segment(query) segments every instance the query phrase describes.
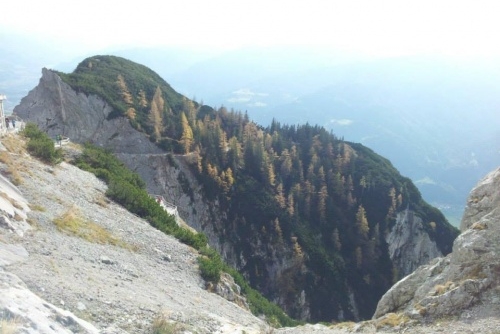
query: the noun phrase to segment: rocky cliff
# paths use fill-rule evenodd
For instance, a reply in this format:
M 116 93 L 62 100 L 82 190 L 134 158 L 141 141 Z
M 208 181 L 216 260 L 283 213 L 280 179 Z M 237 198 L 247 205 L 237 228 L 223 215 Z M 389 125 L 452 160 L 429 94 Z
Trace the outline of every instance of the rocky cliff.
M 14 114 L 17 114 L 27 121 L 34 122 L 51 136 L 61 135 L 71 138 L 73 142 L 84 143 L 88 141 L 100 146 L 112 148 L 114 152 L 121 153 L 152 154 L 163 152 L 157 146 L 150 142 L 144 134 L 132 128 L 128 119 L 122 117 L 109 119 L 109 114 L 114 110 L 102 98 L 96 95 L 87 95 L 83 93 L 78 93 L 65 83 L 61 79 L 56 73 L 44 68 L 38 86 L 22 99 L 20 104 L 14 108 Z
M 435 243 L 429 236 L 424 227 L 422 219 L 412 210 L 407 209 L 398 213 L 397 212 L 395 224 L 386 236 L 390 257 L 398 271 L 398 276 L 401 278 L 411 273 L 421 265 L 429 263 L 429 261 L 437 257 L 444 256 Z
M 461 317 L 465 319 L 498 315 L 500 310 L 500 301 L 498 297 L 500 288 L 500 260 L 498 256 L 500 249 L 500 196 L 500 168 L 486 175 L 470 193 L 461 225 L 462 231 L 461 235 L 455 240 L 452 253 L 443 258 L 437 258 L 427 265 L 420 267 L 414 272 L 396 284 L 381 298 L 373 318 L 378 318 L 390 312 L 398 312 L 403 313 L 413 318 L 438 319 L 452 315 Z
M 148 136 L 132 127 L 127 117 L 109 117 L 113 110 L 101 97 L 76 91 L 62 80 L 54 71 L 43 69 L 39 85 L 29 93 L 13 111 L 25 121 L 36 123 L 52 137 L 61 134 L 78 143 L 90 142 L 111 149 L 128 166 L 139 174 L 146 183 L 149 192 L 163 195 L 171 202 L 178 206 L 181 217 L 191 226 L 207 234 L 211 245 L 217 249 L 229 263 L 239 268 L 244 268 L 266 278 L 261 286 L 265 293 L 294 315 L 306 319 L 310 319 L 312 298 L 321 298 L 326 296 L 319 291 L 313 291 L 316 283 L 310 283 L 309 291 L 295 287 L 293 283 L 322 280 L 317 274 L 311 275 L 310 269 L 297 259 L 296 243 L 267 244 L 256 232 L 242 236 L 236 234 L 236 221 L 226 221 L 226 212 L 220 208 L 218 200 L 207 200 L 200 184 L 187 165 L 192 156 L 167 154 L 151 142 Z M 387 231 L 386 239 L 393 264 L 400 275 L 407 274 L 419 265 L 424 264 L 434 257 L 442 254 L 436 241 L 430 238 L 417 214 L 410 210 L 405 210 L 397 214 L 396 224 Z M 347 318 L 359 318 L 358 303 L 363 300 L 362 293 L 351 289 L 342 297 L 347 301 L 326 312 L 331 317 L 342 319 L 348 314 Z M 249 246 L 244 251 L 240 245 L 244 240 Z M 318 264 L 321 268 L 335 264 Z M 338 303 L 338 298 L 331 297 L 334 303 Z M 316 300 L 316 306 L 323 303 Z M 331 303 L 331 298 L 324 302 Z

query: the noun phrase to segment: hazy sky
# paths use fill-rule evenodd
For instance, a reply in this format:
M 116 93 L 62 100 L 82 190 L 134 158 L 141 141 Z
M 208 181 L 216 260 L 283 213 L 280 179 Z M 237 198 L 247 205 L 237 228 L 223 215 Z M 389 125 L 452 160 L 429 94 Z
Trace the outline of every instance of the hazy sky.
M 457 55 L 500 55 L 500 44 L 497 39 L 500 28 L 500 1 L 424 0 L 407 1 L 403 0 L 378 1 L 334 0 L 304 0 L 300 1 L 260 0 L 142 0 L 138 1 L 96 0 L 76 1 L 58 0 L 7 0 L 1 6 L 0 27 L 2 32 L 21 32 L 43 39 L 48 44 L 61 42 L 73 50 L 97 49 L 120 46 L 181 45 L 208 46 L 227 49 L 250 45 L 274 45 L 279 44 L 320 45 L 338 49 L 358 51 L 372 55 L 392 55 L 422 53 Z

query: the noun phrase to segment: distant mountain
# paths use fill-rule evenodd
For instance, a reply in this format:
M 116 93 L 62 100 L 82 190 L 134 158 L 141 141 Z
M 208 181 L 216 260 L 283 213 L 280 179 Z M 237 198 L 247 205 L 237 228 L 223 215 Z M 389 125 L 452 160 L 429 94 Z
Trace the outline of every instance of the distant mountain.
M 81 144 L 88 141 L 112 151 L 145 181 L 149 193 L 160 194 L 176 205 L 183 219 L 206 234 L 210 244 L 256 288 L 296 318 L 318 321 L 371 318 L 379 297 L 397 280 L 435 257 L 449 253 L 457 232 L 438 210 L 425 202 L 411 180 L 400 175 L 390 162 L 363 145 L 342 140 L 321 126 L 282 124 L 276 121 L 266 127 L 258 125 L 242 112 L 232 112 L 223 107 L 215 109 L 191 100 L 178 93 L 157 73 L 145 66 L 120 57 L 103 55 L 85 58 L 71 74 L 44 69 L 41 81 L 13 111 L 25 120 L 35 122 L 51 136 L 62 134 Z

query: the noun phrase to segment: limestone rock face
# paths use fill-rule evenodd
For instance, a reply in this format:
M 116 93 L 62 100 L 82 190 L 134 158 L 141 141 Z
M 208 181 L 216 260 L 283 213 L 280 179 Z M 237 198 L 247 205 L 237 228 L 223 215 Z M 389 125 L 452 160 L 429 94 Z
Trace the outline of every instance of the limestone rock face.
M 241 296 L 241 290 L 240 286 L 236 284 L 232 276 L 226 273 L 222 273 L 220 281 L 212 288 L 216 293 L 226 299 L 238 305 L 246 310 L 249 310 L 249 306 L 245 298 Z
M 225 218 L 225 214 L 219 208 L 216 202 L 215 203 L 207 201 L 204 197 L 201 187 L 187 165 L 184 157 L 164 154 L 135 154 L 119 153 L 115 155 L 128 166 L 132 170 L 138 173 L 146 183 L 148 191 L 153 194 L 160 194 L 164 196 L 167 201 L 177 206 L 180 217 L 190 226 L 198 231 L 203 231 L 208 238 L 211 246 L 217 249 L 220 253 L 224 255 L 228 262 L 234 265 L 236 262 L 236 254 L 232 251 L 232 247 L 231 243 L 220 241 L 217 231 L 217 222 Z
M 500 251 L 500 187 L 500 168 L 488 174 L 471 192 L 462 222 L 462 234 L 455 240 L 452 252 L 446 257 L 433 260 L 430 264 L 420 267 L 414 272 L 397 283 L 383 296 L 378 304 L 374 317 L 377 318 L 391 312 L 402 312 L 413 317 L 432 317 L 436 318 L 449 315 L 462 315 L 466 313 L 470 313 L 479 308 L 482 315 L 498 313 L 500 309 L 500 259 L 498 255 Z
M 500 192 L 498 188 L 500 182 L 498 180 L 500 177 L 500 171 L 497 170 L 487 175 L 483 180 L 482 179 L 471 193 L 468 199 L 465 212 L 462 219 L 460 228 L 462 232 L 465 231 L 486 215 L 491 213 L 498 216 L 498 205 L 500 202 Z
M 437 246 L 435 242 L 430 239 L 429 235 L 424 229 L 422 219 L 416 215 L 413 211 L 407 209 L 397 214 L 396 223 L 386 236 L 386 240 L 389 248 L 389 255 L 395 267 L 397 268 L 399 277 L 403 277 L 411 273 L 421 265 L 428 264 L 430 260 L 443 255 Z
M 14 108 L 14 113 L 26 121 L 33 122 L 37 124 L 52 137 L 60 134 L 69 137 L 71 141 L 82 143 L 89 141 L 97 145 L 109 148 L 116 152 L 139 153 L 161 153 L 160 149 L 150 142 L 146 136 L 132 128 L 128 119 L 122 117 L 110 119 L 107 118 L 112 109 L 104 100 L 99 97 L 76 92 L 68 85 L 53 71 L 43 69 L 39 84 L 24 97 L 19 105 Z

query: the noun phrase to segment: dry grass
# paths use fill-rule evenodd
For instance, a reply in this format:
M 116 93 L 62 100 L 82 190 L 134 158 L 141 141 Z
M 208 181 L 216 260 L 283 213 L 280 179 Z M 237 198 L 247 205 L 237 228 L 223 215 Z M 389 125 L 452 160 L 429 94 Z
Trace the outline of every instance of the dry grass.
M 156 317 L 152 325 L 152 329 L 151 333 L 154 334 L 173 334 L 184 333 L 186 329 L 185 326 L 179 323 L 169 320 L 164 316 L 159 316 L 157 317 Z
M 482 265 L 478 264 L 474 266 L 473 266 L 467 274 L 465 275 L 464 280 L 469 279 L 483 279 L 488 277 L 488 275 L 484 272 L 483 267 Z
M 11 199 L 6 192 L 0 191 L 0 197 L 4 198 L 5 199 L 10 202 L 11 200 Z
M 0 321 L 0 333 L 3 334 L 12 334 L 16 333 L 19 328 L 19 321 L 16 319 L 3 319 L 1 320 Z
M 471 229 L 478 230 L 484 230 L 488 228 L 486 224 L 483 222 L 484 223 L 478 222 L 474 222 L 476 223 L 472 224 Z
M 406 315 L 398 313 L 388 313 L 383 317 L 376 320 L 376 328 L 379 329 L 385 327 L 391 327 L 402 326 L 408 323 L 411 320 Z
M 63 231 L 76 236 L 93 243 L 102 244 L 109 244 L 132 250 L 136 248 L 126 243 L 120 239 L 114 236 L 107 230 L 101 226 L 93 222 L 84 219 L 81 215 L 80 210 L 75 206 L 73 206 L 60 216 L 54 219 L 54 223 L 58 229 L 58 230 Z
M 444 285 L 439 284 L 434 287 L 433 295 L 436 296 L 442 295 L 448 291 L 449 291 L 455 287 L 455 286 L 454 282 L 450 281 L 447 281 Z
M 4 164 L 9 165 L 13 163 L 12 157 L 11 156 L 9 152 L 5 151 L 0 151 L 0 162 Z
M 12 183 L 17 186 L 23 183 L 23 179 L 20 173 L 20 172 L 23 168 L 22 167 L 16 160 L 12 159 L 12 157 L 10 153 L 5 151 L 1 151 L 0 154 L 0 162 L 5 164 L 7 168 L 6 169 L 5 171 L 9 178 Z
M 30 209 L 34 211 L 45 212 L 46 210 L 46 208 L 42 206 L 37 204 L 32 204 L 34 205 L 30 205 Z
M 22 184 L 23 180 L 19 172 L 23 170 L 22 164 L 16 161 L 20 159 L 14 159 L 13 156 L 26 154 L 25 143 L 21 136 L 15 135 L 8 135 L 2 138 L 2 145 L 8 150 L 0 152 L 0 162 L 4 163 L 7 167 L 6 173 L 10 176 L 10 179 L 13 184 L 18 185 Z
M 24 208 L 21 204 L 14 199 L 9 196 L 6 192 L 0 191 L 0 197 L 4 198 L 5 199 L 12 204 L 13 207 L 19 210 L 23 210 Z M 22 220 L 22 217 L 19 219 L 19 217 L 14 217 L 16 220 Z M 19 216 L 17 213 L 14 215 Z
M 2 138 L 2 143 L 5 148 L 10 152 L 16 154 L 22 154 L 26 153 L 26 142 L 22 136 L 9 134 L 3 137 Z
M 342 330 L 346 330 L 351 331 L 353 330 L 356 323 L 351 321 L 346 321 L 348 322 L 341 322 L 336 324 L 332 326 L 332 328 Z
M 428 312 L 426 307 L 422 306 L 420 303 L 416 303 L 414 306 L 414 307 L 418 312 L 421 316 L 425 316 Z
M 433 221 L 429 223 L 429 224 L 433 231 L 437 230 L 436 229 L 436 223 Z
M 104 208 L 107 208 L 110 201 L 103 195 L 101 195 L 94 199 L 94 203 L 95 203 Z
M 35 219 L 28 217 L 26 220 L 26 221 L 29 225 L 33 227 L 37 227 L 39 226 L 38 221 L 35 220 Z

